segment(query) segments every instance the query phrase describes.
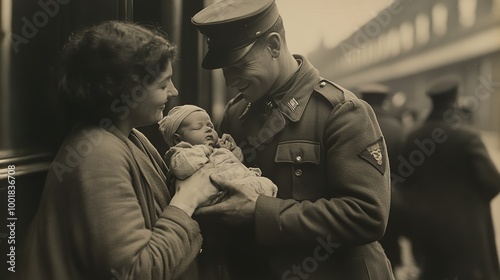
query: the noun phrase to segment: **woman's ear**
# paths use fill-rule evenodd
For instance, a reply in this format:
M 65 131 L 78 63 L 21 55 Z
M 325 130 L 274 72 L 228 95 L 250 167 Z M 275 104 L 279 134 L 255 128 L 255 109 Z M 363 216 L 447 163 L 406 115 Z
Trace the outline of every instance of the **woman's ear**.
M 273 32 L 266 36 L 267 46 L 270 51 L 273 58 L 275 58 L 279 57 L 281 48 L 282 48 L 282 39 L 280 34 L 276 32 Z
M 179 134 L 178 133 L 174 133 L 173 138 L 173 142 L 175 145 L 179 144 L 182 140 Z

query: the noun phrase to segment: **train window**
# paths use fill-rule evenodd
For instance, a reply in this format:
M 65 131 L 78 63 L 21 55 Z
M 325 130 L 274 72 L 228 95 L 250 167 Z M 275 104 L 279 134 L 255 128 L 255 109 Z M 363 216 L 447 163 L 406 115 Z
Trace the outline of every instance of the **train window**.
M 380 59 L 380 42 L 377 37 L 377 39 L 371 41 L 370 45 L 371 49 L 371 62 L 374 63 L 378 62 Z
M 472 26 L 475 22 L 476 18 L 476 14 L 477 0 L 459 0 L 458 2 L 459 12 L 459 16 L 460 22 L 464 27 L 468 27 Z
M 447 31 L 448 12 L 447 7 L 443 4 L 437 4 L 433 7 L 432 12 L 432 26 L 434 34 L 438 36 L 444 35 Z
M 405 22 L 401 24 L 400 29 L 401 42 L 403 50 L 407 51 L 411 49 L 413 47 L 414 43 L 414 30 L 413 25 L 409 22 Z
M 395 57 L 399 55 L 401 50 L 401 43 L 399 33 L 397 29 L 395 28 L 393 28 L 389 31 L 388 36 L 389 44 L 391 51 L 391 57 Z
M 388 58 L 390 54 L 390 50 L 388 46 L 390 45 L 390 42 L 388 40 L 388 35 L 386 32 L 379 37 L 381 54 L 381 60 L 384 60 Z
M 415 21 L 416 35 L 416 39 L 417 43 L 422 45 L 425 44 L 429 41 L 430 37 L 430 24 L 429 17 L 425 14 L 418 14 L 416 17 Z

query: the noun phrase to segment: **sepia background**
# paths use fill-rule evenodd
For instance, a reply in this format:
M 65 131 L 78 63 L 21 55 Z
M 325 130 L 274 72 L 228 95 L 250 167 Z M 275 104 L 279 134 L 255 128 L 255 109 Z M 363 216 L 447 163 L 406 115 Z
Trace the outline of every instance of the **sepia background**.
M 423 0 L 417 1 L 357 0 L 353 1 L 327 0 L 276 0 L 277 4 L 284 21 L 288 44 L 292 52 L 305 55 L 319 70 L 322 76 L 352 90 L 362 84 L 374 82 L 383 83 L 391 88 L 392 94 L 386 108 L 401 119 L 407 132 L 425 119 L 430 109 L 430 102 L 425 93 L 426 86 L 433 78 L 446 74 L 458 75 L 462 81 L 459 102 L 467 111 L 460 121 L 479 130 L 496 166 L 500 169 L 500 0 Z M 162 28 L 179 47 L 179 58 L 174 65 L 174 83 L 179 91 L 179 97 L 168 105 L 191 103 L 206 108 L 216 122 L 221 118 L 226 102 L 238 93 L 226 89 L 221 70 L 209 71 L 200 68 L 206 48 L 204 39 L 190 22 L 191 17 L 205 6 L 217 1 L 184 0 L 116 0 L 112 1 L 84 0 L 0 0 L 0 191 L 1 195 L 0 226 L 0 260 L 3 278 L 7 237 L 6 218 L 7 165 L 16 165 L 16 190 L 17 240 L 21 239 L 38 206 L 46 171 L 67 130 L 64 114 L 57 101 L 57 64 L 61 49 L 70 34 L 88 25 L 111 19 L 129 20 Z M 167 148 L 157 130 L 157 125 L 141 128 L 162 154 Z M 500 198 L 496 197 L 492 204 L 498 249 L 500 238 Z M 405 269 L 416 269 L 405 251 Z M 403 239 L 402 244 L 409 248 Z

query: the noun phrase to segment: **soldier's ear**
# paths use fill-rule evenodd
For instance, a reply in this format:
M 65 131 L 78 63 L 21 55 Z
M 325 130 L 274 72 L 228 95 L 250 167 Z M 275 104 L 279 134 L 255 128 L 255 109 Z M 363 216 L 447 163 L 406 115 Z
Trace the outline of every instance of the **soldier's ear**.
M 270 51 L 273 58 L 275 58 L 279 57 L 281 48 L 282 48 L 282 39 L 280 34 L 276 32 L 273 32 L 266 36 L 267 47 Z

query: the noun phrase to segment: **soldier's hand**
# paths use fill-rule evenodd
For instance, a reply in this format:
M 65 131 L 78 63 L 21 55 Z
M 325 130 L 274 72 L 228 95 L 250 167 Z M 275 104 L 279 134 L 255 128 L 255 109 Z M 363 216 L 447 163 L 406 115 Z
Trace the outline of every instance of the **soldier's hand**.
M 222 220 L 234 225 L 254 223 L 256 202 L 259 195 L 254 189 L 243 181 L 239 180 L 226 180 L 217 173 L 210 176 L 213 183 L 221 189 L 228 192 L 228 198 L 225 200 L 215 205 L 198 208 L 195 213 L 197 215 L 217 215 Z

